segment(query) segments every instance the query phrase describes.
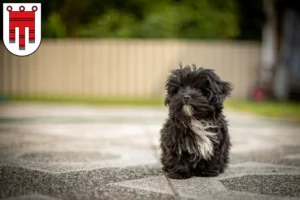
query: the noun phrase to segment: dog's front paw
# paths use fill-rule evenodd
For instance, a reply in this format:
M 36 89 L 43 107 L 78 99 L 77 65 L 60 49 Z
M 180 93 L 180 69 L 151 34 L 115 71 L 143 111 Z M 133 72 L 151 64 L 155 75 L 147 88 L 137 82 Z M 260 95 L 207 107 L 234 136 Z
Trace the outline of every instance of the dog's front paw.
M 200 175 L 200 176 L 207 177 L 215 177 L 219 175 L 220 174 L 219 170 L 204 170 L 206 171 L 202 171 Z
M 167 173 L 167 177 L 171 178 L 172 179 L 187 179 L 191 177 L 191 175 L 187 173 Z

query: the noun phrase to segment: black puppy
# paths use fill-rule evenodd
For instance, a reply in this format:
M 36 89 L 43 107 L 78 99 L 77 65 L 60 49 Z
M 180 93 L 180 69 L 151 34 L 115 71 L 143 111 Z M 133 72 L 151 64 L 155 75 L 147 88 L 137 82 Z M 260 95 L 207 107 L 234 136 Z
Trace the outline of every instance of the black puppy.
M 232 88 L 231 84 L 223 81 L 210 69 L 197 68 L 194 64 L 192 67 L 188 66 L 173 70 L 166 83 L 167 96 L 166 94 L 165 104 L 169 106 L 169 116 L 161 131 L 161 141 L 162 155 L 161 160 L 168 177 L 176 179 L 184 179 L 193 176 L 217 176 L 221 173 L 223 173 L 229 162 L 229 149 L 231 145 L 227 127 L 227 123 L 223 114 L 223 102 L 226 97 L 230 95 Z

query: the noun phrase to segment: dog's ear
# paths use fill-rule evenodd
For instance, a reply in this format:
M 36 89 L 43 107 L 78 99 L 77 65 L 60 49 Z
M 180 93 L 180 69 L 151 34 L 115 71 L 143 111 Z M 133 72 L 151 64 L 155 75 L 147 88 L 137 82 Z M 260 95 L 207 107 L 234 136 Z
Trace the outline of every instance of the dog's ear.
M 216 95 L 216 100 L 218 104 L 222 104 L 227 97 L 230 96 L 231 92 L 233 89 L 233 87 L 231 83 L 224 81 L 221 80 L 217 81 L 215 85 L 216 87 L 217 94 Z
M 230 95 L 233 88 L 231 83 L 224 81 L 222 81 L 218 75 L 211 69 L 207 69 L 200 71 L 205 77 L 206 83 L 212 90 L 212 97 L 213 101 L 218 104 L 222 104 L 226 98 L 227 97 Z

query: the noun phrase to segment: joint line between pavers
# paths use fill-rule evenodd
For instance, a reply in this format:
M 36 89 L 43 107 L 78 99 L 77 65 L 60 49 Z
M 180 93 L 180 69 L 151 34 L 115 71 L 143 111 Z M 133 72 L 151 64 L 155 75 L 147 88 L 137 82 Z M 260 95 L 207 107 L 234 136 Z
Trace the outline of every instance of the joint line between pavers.
M 175 189 L 172 184 L 170 180 L 164 172 L 163 173 L 172 191 L 174 195 L 175 199 L 180 199 L 180 195 L 179 194 Z

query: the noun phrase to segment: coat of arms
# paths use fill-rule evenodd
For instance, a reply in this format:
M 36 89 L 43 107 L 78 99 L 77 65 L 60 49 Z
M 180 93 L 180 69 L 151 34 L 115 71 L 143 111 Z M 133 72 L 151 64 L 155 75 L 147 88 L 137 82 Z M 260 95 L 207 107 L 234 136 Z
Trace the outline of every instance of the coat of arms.
M 20 56 L 27 56 L 35 52 L 39 48 L 41 41 L 41 3 L 3 3 L 3 41 L 8 51 L 15 55 Z

